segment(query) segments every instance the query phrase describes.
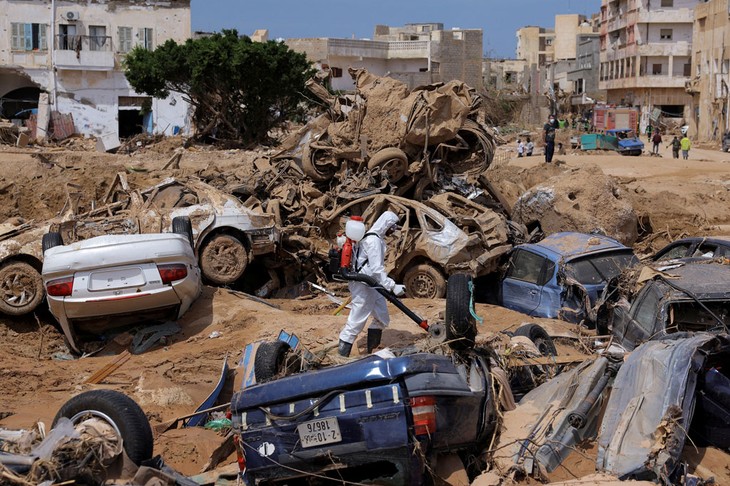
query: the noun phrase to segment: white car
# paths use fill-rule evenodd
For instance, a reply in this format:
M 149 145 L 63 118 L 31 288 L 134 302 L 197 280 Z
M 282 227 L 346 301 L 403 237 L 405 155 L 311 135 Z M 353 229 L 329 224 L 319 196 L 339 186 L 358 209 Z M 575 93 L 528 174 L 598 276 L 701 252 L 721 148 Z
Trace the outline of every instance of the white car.
M 99 236 L 64 246 L 58 233 L 48 233 L 42 238 L 45 250 L 42 275 L 50 311 L 61 325 L 67 345 L 71 351 L 80 352 L 77 334 L 83 332 L 98 334 L 113 327 L 152 320 L 176 320 L 184 314 L 202 291 L 201 274 L 193 251 L 189 232 Z

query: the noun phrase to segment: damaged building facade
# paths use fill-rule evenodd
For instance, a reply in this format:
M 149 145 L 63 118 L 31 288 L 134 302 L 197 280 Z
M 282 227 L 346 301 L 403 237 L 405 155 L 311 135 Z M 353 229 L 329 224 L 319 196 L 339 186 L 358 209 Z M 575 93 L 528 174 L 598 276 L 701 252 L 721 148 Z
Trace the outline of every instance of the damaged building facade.
M 284 42 L 293 50 L 306 54 L 308 59 L 319 69 L 329 74 L 332 90 L 354 91 L 356 85 L 347 73 L 348 68 L 364 68 L 375 75 L 392 77 L 403 82 L 410 88 L 433 83 L 460 80 L 477 89 L 482 87 L 482 62 L 483 34 L 481 29 L 466 29 L 454 28 L 446 31 L 442 23 L 419 23 L 396 27 L 376 25 L 373 39 L 306 38 L 302 39 L 288 39 Z
M 607 91 L 607 103 L 641 107 L 640 130 L 644 132 L 651 119 L 660 117 L 680 119 L 690 119 L 691 96 L 685 91 L 685 84 L 690 79 L 692 59 L 692 37 L 694 10 L 701 0 L 602 0 L 600 21 L 601 47 L 600 88 Z
M 711 0 L 696 7 L 692 45 L 693 55 L 692 78 L 687 84 L 687 91 L 692 97 L 692 106 L 690 121 L 690 131 L 696 135 L 699 142 L 708 142 L 721 140 L 724 133 L 730 130 L 730 52 L 726 46 L 730 46 L 730 2 L 726 0 Z
M 113 135 L 127 137 L 143 132 L 170 134 L 187 130 L 188 104 L 176 93 L 165 99 L 157 99 L 135 93 L 124 76 L 123 57 L 136 46 L 152 49 L 171 39 L 182 43 L 191 36 L 190 0 L 145 1 L 133 0 L 104 2 L 47 0 L 42 1 L 0 0 L 0 10 L 4 12 L 0 24 L 0 98 L 3 118 L 25 119 L 37 109 L 37 138 L 46 138 L 45 128 L 57 113 L 72 115 L 74 132 L 96 136 Z

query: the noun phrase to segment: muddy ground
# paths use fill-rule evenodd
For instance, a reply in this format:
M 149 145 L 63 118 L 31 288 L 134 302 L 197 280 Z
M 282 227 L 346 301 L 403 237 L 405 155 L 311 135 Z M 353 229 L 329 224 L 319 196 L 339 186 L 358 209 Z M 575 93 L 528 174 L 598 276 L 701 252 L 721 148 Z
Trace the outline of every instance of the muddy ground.
M 208 288 L 181 321 L 182 333 L 170 338 L 166 345 L 133 357 L 99 385 L 86 385 L 84 381 L 126 349 L 132 336 L 120 334 L 96 355 L 78 360 L 63 360 L 64 344 L 47 309 L 21 318 L 0 317 L 0 388 L 0 427 L 29 427 L 39 419 L 49 424 L 60 405 L 76 393 L 93 388 L 108 388 L 123 391 L 139 402 L 154 425 L 193 411 L 215 386 L 225 357 L 234 368 L 246 343 L 276 336 L 281 328 L 298 334 L 307 346 L 318 349 L 334 345 L 346 317 L 331 315 L 335 306 L 323 296 L 298 300 L 270 300 L 268 306 L 224 289 Z M 730 155 L 710 150 L 692 149 L 690 161 L 672 160 L 670 151 L 663 149 L 662 157 L 623 157 L 612 154 L 570 154 L 556 157 L 561 163 L 550 167 L 541 164 L 542 156 L 504 161 L 491 169 L 491 178 L 512 204 L 523 190 L 567 169 L 593 163 L 615 178 L 645 225 L 637 250 L 642 253 L 683 235 L 730 234 Z M 145 148 L 131 155 L 112 155 L 78 150 L 38 149 L 18 150 L 0 146 L 0 221 L 16 217 L 39 221 L 56 215 L 64 206 L 69 188 L 89 199 L 101 199 L 117 171 L 126 170 L 131 184 L 142 188 L 166 177 L 246 168 L 262 152 L 224 151 L 195 148 L 185 150 L 179 169 L 161 170 L 175 149 L 183 145 L 180 139 L 169 139 L 151 148 Z M 197 474 L 221 439 L 210 430 L 170 430 L 156 438 L 155 452 L 184 474 Z M 529 321 L 547 322 L 497 307 L 479 304 L 478 313 L 486 319 L 478 331 L 483 338 Z M 390 308 L 393 322 L 383 337 L 384 345 L 402 345 L 423 339 L 424 333 L 394 308 Z M 554 480 L 577 478 L 592 472 L 594 461 L 584 459 L 596 454 L 594 450 L 579 451 L 554 473 Z M 435 320 L 445 302 L 406 300 L 407 304 L 429 320 Z M 717 456 L 715 450 L 692 453 L 716 462 L 717 473 L 730 474 L 723 455 Z M 572 327 L 555 321 L 550 325 L 561 331 Z M 363 337 L 358 342 L 359 352 L 364 353 Z

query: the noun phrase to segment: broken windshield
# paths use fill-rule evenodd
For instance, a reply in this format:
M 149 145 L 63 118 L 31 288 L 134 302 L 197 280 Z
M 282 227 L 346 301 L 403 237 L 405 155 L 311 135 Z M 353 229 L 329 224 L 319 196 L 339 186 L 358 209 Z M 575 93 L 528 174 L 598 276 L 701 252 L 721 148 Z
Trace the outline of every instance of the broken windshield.
M 669 306 L 667 332 L 686 332 L 707 331 L 718 327 L 718 321 L 712 314 L 716 316 L 723 322 L 726 327 L 730 325 L 730 301 L 726 300 L 714 301 L 706 301 L 702 301 L 703 306 L 694 301 L 687 301 L 671 302 Z
M 570 261 L 566 265 L 566 273 L 575 280 L 584 285 L 593 285 L 606 282 L 620 274 L 624 269 L 637 262 L 636 258 L 630 250 L 624 251 L 591 255 Z

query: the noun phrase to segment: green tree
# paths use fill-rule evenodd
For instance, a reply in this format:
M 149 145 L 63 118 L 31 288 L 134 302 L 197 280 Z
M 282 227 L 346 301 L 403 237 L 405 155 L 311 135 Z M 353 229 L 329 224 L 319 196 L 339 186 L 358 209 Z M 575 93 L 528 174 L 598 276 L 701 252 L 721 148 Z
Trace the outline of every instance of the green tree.
M 167 97 L 170 91 L 180 92 L 195 108 L 194 121 L 199 139 L 213 134 L 219 140 L 233 140 L 245 143 L 265 141 L 270 129 L 279 125 L 291 115 L 303 99 L 304 83 L 314 72 L 304 54 L 296 53 L 279 41 L 253 42 L 247 36 L 239 37 L 235 30 L 225 30 L 202 39 L 188 40 L 182 45 L 170 39 L 153 51 L 138 47 L 130 52 L 125 61 L 125 75 L 135 91 L 161 98 Z

